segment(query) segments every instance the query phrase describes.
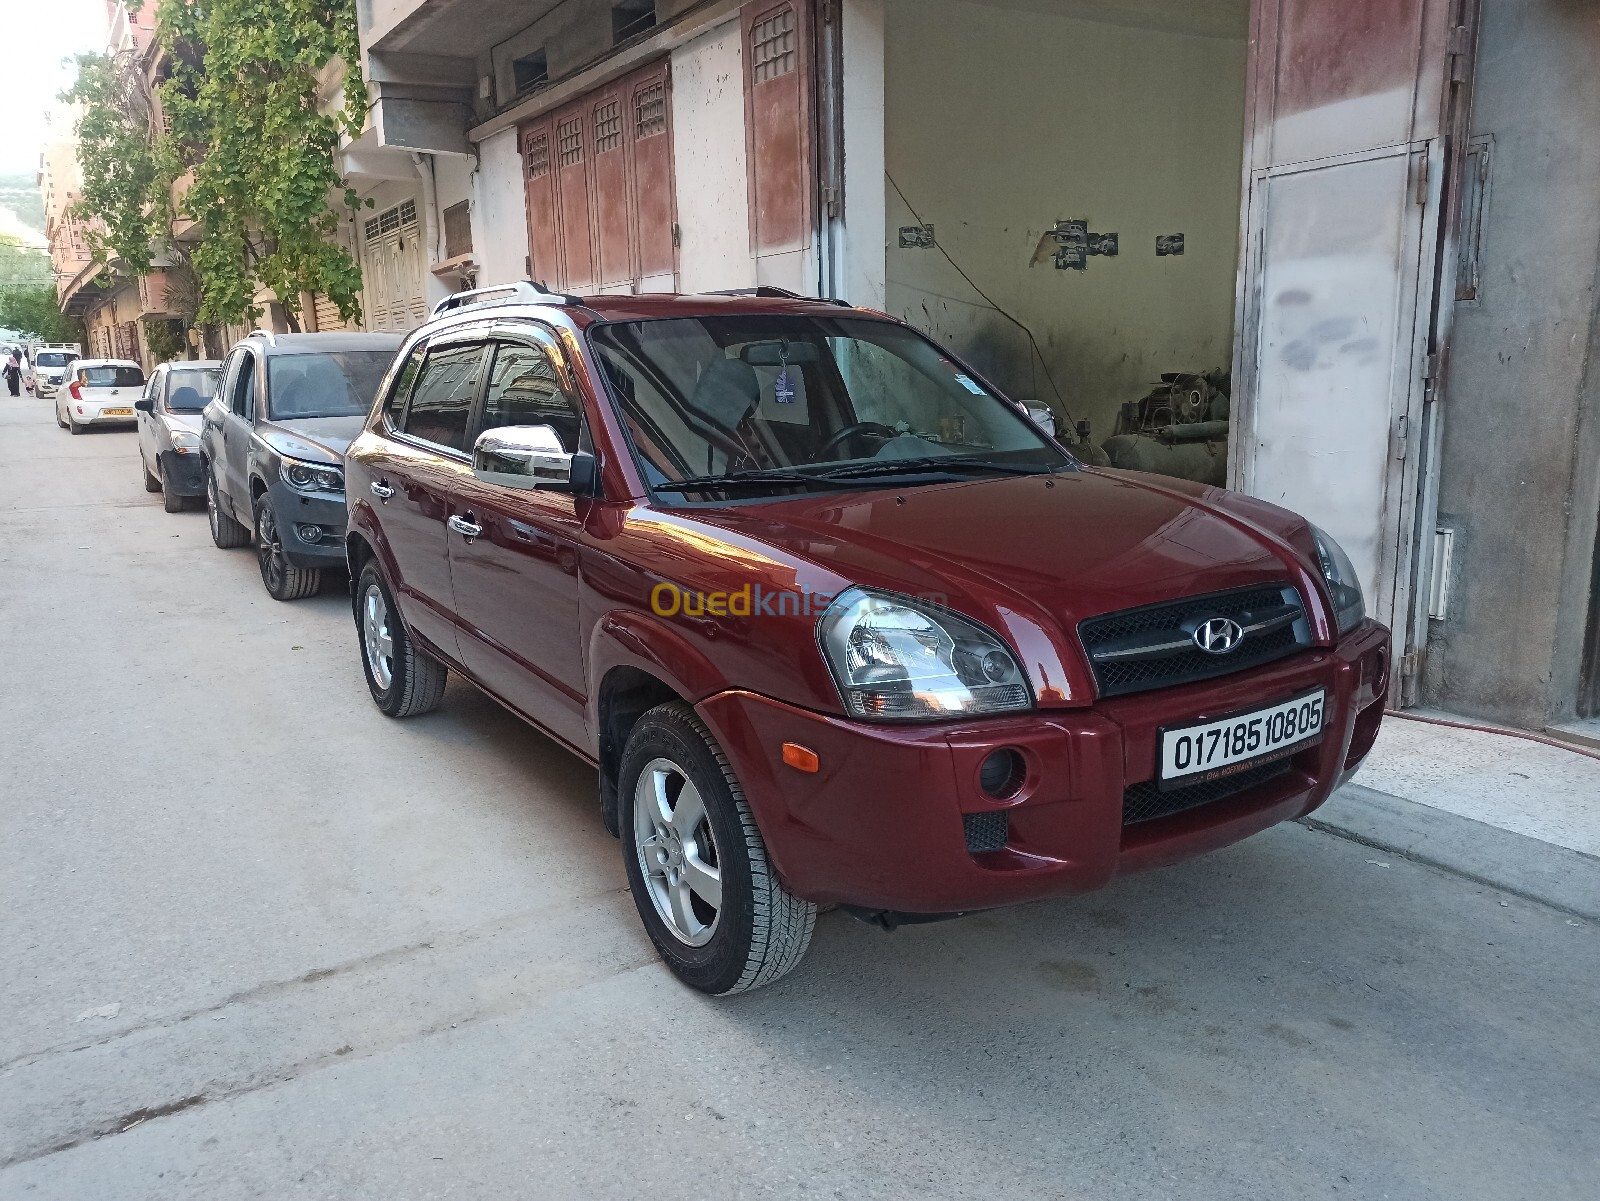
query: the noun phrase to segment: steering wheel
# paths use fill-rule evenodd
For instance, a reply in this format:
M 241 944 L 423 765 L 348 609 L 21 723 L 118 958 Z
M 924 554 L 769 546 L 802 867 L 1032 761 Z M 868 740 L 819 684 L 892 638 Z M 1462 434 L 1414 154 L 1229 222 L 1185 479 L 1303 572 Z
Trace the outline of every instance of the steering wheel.
M 885 440 L 889 440 L 899 436 L 895 430 L 881 423 L 870 421 L 858 421 L 840 429 L 830 437 L 812 458 L 813 462 L 825 461 L 832 451 L 852 438 L 862 434 L 871 434 Z

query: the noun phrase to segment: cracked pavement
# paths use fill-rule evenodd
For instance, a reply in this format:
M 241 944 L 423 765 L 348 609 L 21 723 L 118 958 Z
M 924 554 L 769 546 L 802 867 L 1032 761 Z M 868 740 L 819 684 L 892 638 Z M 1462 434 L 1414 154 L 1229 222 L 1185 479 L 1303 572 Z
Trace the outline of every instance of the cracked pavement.
M 140 487 L 134 435 L 108 429 L 73 439 L 52 425 L 47 401 L 0 399 L 0 1199 L 720 1197 L 1506 1198 L 1591 1198 L 1600 1096 L 1600 941 L 1592 924 L 1298 824 L 1100 893 L 885 934 L 829 913 L 801 970 L 767 991 L 724 1002 L 685 992 L 656 961 L 627 895 L 618 846 L 599 826 L 593 772 L 457 680 L 437 715 L 391 723 L 368 702 L 342 588 L 287 606 L 264 595 L 250 551 L 216 551 L 199 510 L 168 516 Z

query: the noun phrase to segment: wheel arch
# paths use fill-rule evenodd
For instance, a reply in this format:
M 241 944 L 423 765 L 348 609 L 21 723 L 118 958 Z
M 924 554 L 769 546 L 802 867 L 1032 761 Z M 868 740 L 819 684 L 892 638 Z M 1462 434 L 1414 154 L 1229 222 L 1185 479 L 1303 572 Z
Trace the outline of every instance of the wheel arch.
M 606 829 L 615 837 L 620 833 L 618 778 L 624 748 L 634 727 L 643 715 L 659 705 L 686 700 L 675 689 L 659 676 L 633 665 L 616 665 L 609 669 L 595 691 L 596 722 L 594 727 L 598 752 L 601 814 Z

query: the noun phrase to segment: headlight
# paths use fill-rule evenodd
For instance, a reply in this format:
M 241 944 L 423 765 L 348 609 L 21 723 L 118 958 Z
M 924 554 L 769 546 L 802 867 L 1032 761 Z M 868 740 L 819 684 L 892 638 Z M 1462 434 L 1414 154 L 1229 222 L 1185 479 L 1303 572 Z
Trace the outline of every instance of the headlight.
M 281 478 L 293 488 L 306 492 L 323 492 L 342 493 L 344 489 L 344 479 L 340 468 L 311 463 L 283 457 L 280 470 Z
M 1354 567 L 1348 556 L 1334 539 L 1318 527 L 1311 524 L 1310 528 L 1316 542 L 1321 570 L 1327 585 L 1335 609 L 1339 633 L 1346 633 L 1362 622 L 1366 616 L 1361 586 Z
M 199 440 L 197 435 L 189 431 L 183 430 L 169 430 L 172 449 L 181 454 L 193 453 L 199 449 Z
M 853 588 L 841 593 L 819 621 L 818 638 L 847 710 L 853 716 L 875 720 L 908 720 L 1025 710 L 1033 706 L 1032 694 L 1014 655 L 994 633 L 962 617 L 894 595 Z

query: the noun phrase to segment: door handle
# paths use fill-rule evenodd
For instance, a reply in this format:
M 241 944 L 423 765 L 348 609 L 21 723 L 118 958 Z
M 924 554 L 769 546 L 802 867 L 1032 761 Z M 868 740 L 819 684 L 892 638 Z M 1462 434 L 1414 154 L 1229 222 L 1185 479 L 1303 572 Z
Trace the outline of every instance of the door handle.
M 483 526 L 472 520 L 473 516 L 470 512 L 463 515 L 453 515 L 449 518 L 447 523 L 449 527 L 469 539 L 481 536 L 483 532 Z
M 394 488 L 385 481 L 370 481 L 369 488 L 370 492 L 382 501 L 386 501 L 394 495 Z

